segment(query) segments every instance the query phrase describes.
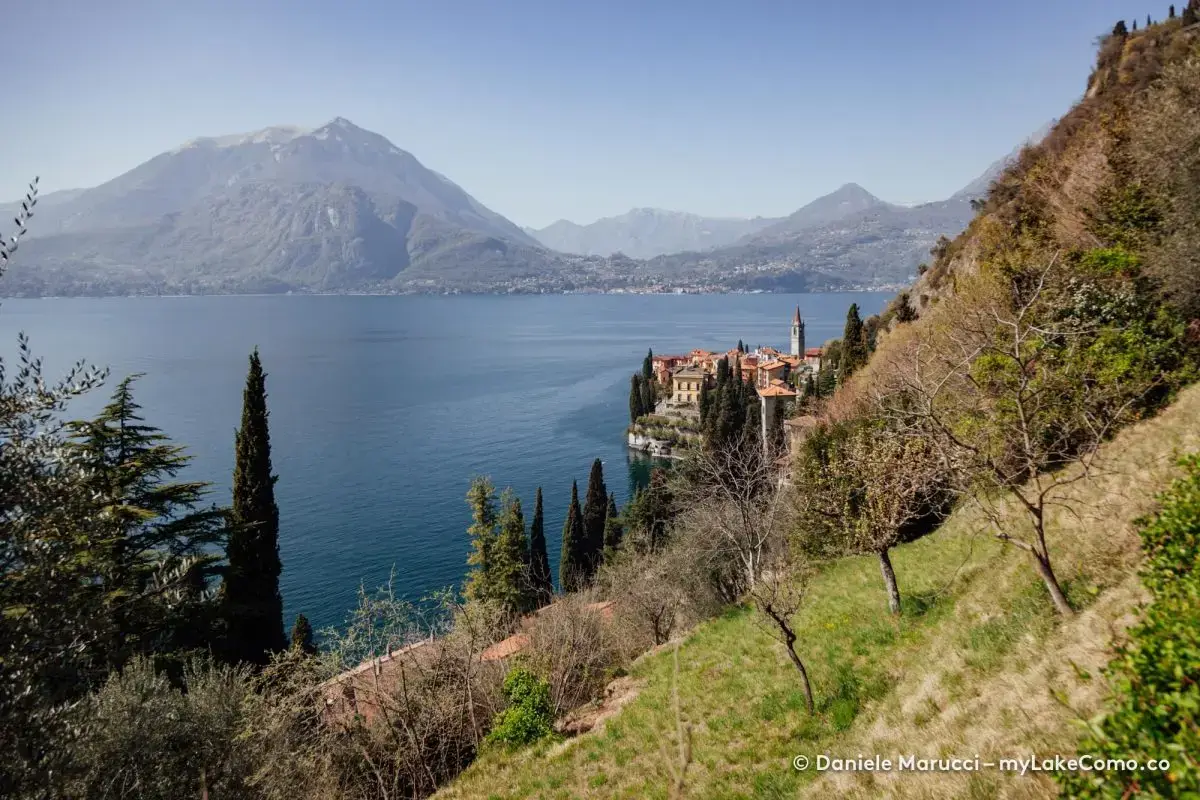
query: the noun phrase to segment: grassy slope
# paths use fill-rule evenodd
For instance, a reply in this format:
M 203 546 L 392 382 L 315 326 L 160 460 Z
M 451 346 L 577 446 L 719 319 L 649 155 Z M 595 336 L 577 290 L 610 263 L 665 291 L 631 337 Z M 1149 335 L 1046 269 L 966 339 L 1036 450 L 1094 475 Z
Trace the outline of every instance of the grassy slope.
M 1143 593 L 1134 571 L 1140 555 L 1132 521 L 1153 507 L 1153 497 L 1173 476 L 1176 455 L 1200 448 L 1200 386 L 1191 388 L 1159 417 L 1125 431 L 1106 448 L 1108 475 L 1079 486 L 1080 518 L 1065 514 L 1055 520 L 1051 549 L 1079 616 L 1063 624 L 1055 619 L 1040 583 L 1021 552 L 992 541 L 977 509 L 962 508 L 934 535 L 896 550 L 893 559 L 906 598 L 903 619 L 889 620 L 876 560 L 851 558 L 830 566 L 815 583 L 809 605 L 801 614 L 798 649 L 808 662 L 819 704 L 816 718 L 807 717 L 794 671 L 780 647 L 757 626 L 753 615 L 741 609 L 700 627 L 681 644 L 678 684 L 683 719 L 692 727 L 692 762 L 685 773 L 688 798 L 787 797 L 1046 797 L 1055 794 L 1050 780 L 998 773 L 835 775 L 793 771 L 792 756 L 822 752 L 841 757 L 878 754 L 1018 756 L 1073 753 L 1080 729 L 1072 720 L 1098 711 L 1106 691 L 1100 671 L 1109 658 L 1111 642 L 1131 623 Z M 438 798 L 668 797 L 677 725 L 671 708 L 672 660 L 670 651 L 645 656 L 631 671 L 646 684 L 639 697 L 599 729 L 564 743 L 540 745 L 520 753 L 486 753 Z

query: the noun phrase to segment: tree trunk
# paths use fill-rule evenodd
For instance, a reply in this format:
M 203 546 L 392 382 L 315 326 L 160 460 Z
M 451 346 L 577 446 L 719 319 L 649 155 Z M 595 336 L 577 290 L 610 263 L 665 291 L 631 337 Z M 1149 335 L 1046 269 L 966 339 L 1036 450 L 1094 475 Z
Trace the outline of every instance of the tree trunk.
M 889 551 L 885 549 L 878 552 L 881 572 L 887 590 L 889 610 L 892 615 L 899 615 L 901 611 L 901 600 L 895 573 L 890 560 Z
M 793 663 L 795 665 L 801 676 L 802 687 L 805 695 L 807 710 L 811 716 L 814 712 L 814 701 L 810 681 L 805 667 L 794 648 L 794 634 L 789 633 L 786 643 L 786 648 Z
M 1056 610 L 1062 617 L 1070 617 L 1074 615 L 1074 611 L 1069 604 L 1052 569 L 1049 559 L 1035 550 L 1030 553 L 1034 559 L 1037 570 L 1043 581 L 1050 595 Z

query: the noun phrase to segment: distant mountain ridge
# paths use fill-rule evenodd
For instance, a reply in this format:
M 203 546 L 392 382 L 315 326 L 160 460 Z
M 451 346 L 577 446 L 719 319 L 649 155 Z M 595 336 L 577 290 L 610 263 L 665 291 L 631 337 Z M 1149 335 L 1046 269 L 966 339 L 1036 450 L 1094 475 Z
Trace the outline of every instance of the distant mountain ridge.
M 946 201 L 907 207 L 886 203 L 856 184 L 847 184 L 782 218 L 726 219 L 644 208 L 582 227 L 563 220 L 539 231 L 520 228 L 385 138 L 339 117 L 313 130 L 283 125 L 247 133 L 195 138 L 97 187 L 51 193 L 43 198 L 7 288 L 21 294 L 191 293 L 265 291 L 560 291 L 684 286 L 700 291 L 747 289 L 803 291 L 896 284 L 908 280 L 939 235 L 956 235 L 972 216 L 966 189 Z
M 545 246 L 560 252 L 588 255 L 608 256 L 618 252 L 634 258 L 648 258 L 674 252 L 709 249 L 730 244 L 747 235 L 761 230 L 778 221 L 770 218 L 724 218 L 706 217 L 690 213 L 652 208 L 637 208 L 619 216 L 603 218 L 587 225 L 580 225 L 563 219 L 539 230 L 525 229 L 528 233 Z

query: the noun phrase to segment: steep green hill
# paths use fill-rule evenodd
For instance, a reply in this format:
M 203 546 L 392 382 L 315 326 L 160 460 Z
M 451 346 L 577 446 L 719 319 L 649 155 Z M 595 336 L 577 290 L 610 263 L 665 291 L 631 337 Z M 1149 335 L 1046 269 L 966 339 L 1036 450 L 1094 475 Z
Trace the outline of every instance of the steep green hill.
M 1134 570 L 1141 557 L 1133 521 L 1154 507 L 1154 496 L 1173 478 L 1177 456 L 1200 448 L 1200 387 L 1192 387 L 1160 416 L 1124 431 L 1104 449 L 1105 476 L 1077 487 L 1079 506 L 1091 510 L 1079 519 L 1064 513 L 1054 520 L 1059 567 L 1079 615 L 1059 623 L 1021 552 L 996 544 L 984 519 L 970 507 L 956 512 L 936 534 L 893 551 L 894 565 L 910 584 L 904 616 L 895 622 L 887 617 L 875 559 L 859 558 L 838 561 L 813 583 L 810 603 L 800 614 L 798 649 L 809 661 L 818 701 L 816 718 L 808 718 L 796 675 L 781 646 L 759 628 L 749 610 L 737 610 L 702 626 L 680 644 L 677 676 L 670 647 L 641 658 L 630 672 L 639 695 L 598 728 L 577 738 L 513 754 L 487 753 L 436 797 L 446 798 L 562 798 L 585 797 L 666 798 L 676 762 L 677 722 L 670 699 L 677 684 L 682 721 L 691 729 L 691 759 L 684 776 L 686 798 L 881 796 L 932 798 L 1051 797 L 1057 792 L 1046 773 L 1022 778 L 992 770 L 946 774 L 836 774 L 794 770 L 793 757 L 883 755 L 1014 757 L 1073 754 L 1084 729 L 1074 721 L 1096 714 L 1108 692 L 1101 671 L 1145 596 Z

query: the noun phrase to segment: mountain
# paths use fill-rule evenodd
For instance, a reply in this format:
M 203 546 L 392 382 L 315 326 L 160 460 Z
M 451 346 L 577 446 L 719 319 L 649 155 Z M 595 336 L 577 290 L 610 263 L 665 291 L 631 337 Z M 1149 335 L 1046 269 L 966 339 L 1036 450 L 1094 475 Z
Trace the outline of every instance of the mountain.
M 196 288 L 270 284 L 292 288 L 349 289 L 426 276 L 429 263 L 454 263 L 458 252 L 469 269 L 471 259 L 481 259 L 487 271 L 521 270 L 540 260 L 541 246 L 510 221 L 485 207 L 447 178 L 431 170 L 383 137 L 339 118 L 315 130 L 279 126 L 247 134 L 195 139 L 93 189 L 47 195 L 39 209 L 27 247 L 26 264 L 57 276 L 76 275 L 90 281 L 143 281 Z
M 528 233 L 545 246 L 563 253 L 607 256 L 618 252 L 636 258 L 651 258 L 662 254 L 693 250 L 704 250 L 731 244 L 744 236 L 759 231 L 777 221 L 764 218 L 745 219 L 705 217 L 689 213 L 650 208 L 638 208 L 618 216 L 603 218 L 587 225 L 581 225 L 565 220 L 560 220 L 540 230 L 527 229 Z
M 758 232 L 750 234 L 750 238 L 757 241 L 785 240 L 802 231 L 832 223 L 865 211 L 889 207 L 889 205 L 855 183 L 848 183 L 831 193 L 818 198 L 790 215 Z

